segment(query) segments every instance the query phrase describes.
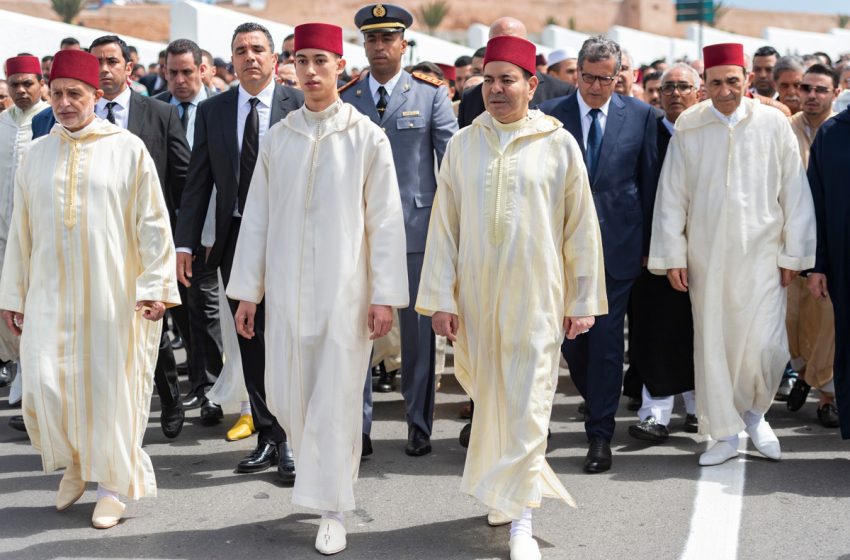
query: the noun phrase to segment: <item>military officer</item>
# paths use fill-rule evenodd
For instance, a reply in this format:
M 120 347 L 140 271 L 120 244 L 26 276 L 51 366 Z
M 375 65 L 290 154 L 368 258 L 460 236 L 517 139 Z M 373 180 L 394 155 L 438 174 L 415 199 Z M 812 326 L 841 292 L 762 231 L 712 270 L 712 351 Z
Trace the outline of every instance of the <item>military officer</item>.
M 362 32 L 370 69 L 340 89 L 342 100 L 351 104 L 383 129 L 390 140 L 400 190 L 405 222 L 410 301 L 416 301 L 432 204 L 436 189 L 435 160 L 437 165 L 442 159 L 449 139 L 458 128 L 446 87 L 441 80 L 425 74 L 405 72 L 402 68 L 402 59 L 408 46 L 403 32 L 414 23 L 412 14 L 403 8 L 389 4 L 373 4 L 360 9 L 355 16 L 355 24 Z M 430 438 L 433 420 L 435 389 L 434 363 L 435 341 L 429 318 L 418 315 L 412 306 L 399 311 L 402 364 L 401 390 L 405 401 L 408 427 L 408 442 L 404 452 L 412 456 L 421 456 L 431 452 Z M 364 407 L 364 448 L 372 448 L 368 436 L 371 425 L 371 383 L 368 375 Z

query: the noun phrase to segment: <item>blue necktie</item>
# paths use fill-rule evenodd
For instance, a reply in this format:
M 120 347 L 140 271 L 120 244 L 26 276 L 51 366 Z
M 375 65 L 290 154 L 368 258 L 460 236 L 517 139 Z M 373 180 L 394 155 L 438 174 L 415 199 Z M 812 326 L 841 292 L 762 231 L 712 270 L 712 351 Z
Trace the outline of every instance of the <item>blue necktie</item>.
M 592 180 L 599 158 L 603 135 L 600 123 L 598 117 L 601 111 L 598 109 L 593 109 L 589 112 L 591 119 L 590 128 L 588 132 L 586 156 L 586 160 L 589 177 Z

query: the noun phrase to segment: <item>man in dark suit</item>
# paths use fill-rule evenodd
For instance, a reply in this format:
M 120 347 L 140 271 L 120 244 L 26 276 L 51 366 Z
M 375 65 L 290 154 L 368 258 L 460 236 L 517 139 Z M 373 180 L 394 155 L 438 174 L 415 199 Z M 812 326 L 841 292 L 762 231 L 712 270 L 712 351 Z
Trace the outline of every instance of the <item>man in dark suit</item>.
M 150 98 L 164 92 L 167 91 L 167 81 L 165 76 L 166 56 L 166 51 L 160 51 L 158 58 L 158 67 L 156 73 L 150 73 L 140 78 L 139 82 L 147 88 Z
M 243 209 L 258 152 L 260 139 L 270 127 L 303 104 L 303 95 L 298 90 L 275 84 L 273 77 L 277 58 L 269 31 L 259 24 L 245 23 L 236 28 L 231 42 L 233 65 L 241 85 L 202 102 L 198 107 L 194 123 L 194 140 L 186 187 L 175 234 L 177 253 L 177 278 L 187 287 L 191 285 L 193 252 L 201 245 L 202 232 L 214 186 L 216 190 L 215 241 L 206 259 L 208 267 L 220 269 L 225 285 L 229 280 Z M 255 427 L 259 433 L 258 444 L 254 451 L 237 465 L 237 472 L 256 472 L 264 470 L 277 463 L 280 476 L 286 482 L 294 482 L 295 470 L 291 449 L 286 440 L 286 435 L 266 405 L 264 377 L 265 371 L 264 308 L 262 302 L 257 308 L 254 339 L 239 338 L 241 360 Z M 231 311 L 236 312 L 236 302 L 231 301 Z
M 621 50 L 617 43 L 600 36 L 587 39 L 579 54 L 579 73 L 578 90 L 575 94 L 543 103 L 540 109 L 560 120 L 576 139 L 583 151 L 599 220 L 604 250 L 609 315 L 597 318 L 596 326 L 588 333 L 564 343 L 563 350 L 574 382 L 586 401 L 587 415 L 585 426 L 590 445 L 584 466 L 586 473 L 606 472 L 611 466 L 610 442 L 613 435 L 623 376 L 624 320 L 630 291 L 635 280 L 641 273 L 643 260 L 648 254 L 652 207 L 659 171 L 656 117 L 651 107 L 639 101 L 613 93 L 621 63 Z

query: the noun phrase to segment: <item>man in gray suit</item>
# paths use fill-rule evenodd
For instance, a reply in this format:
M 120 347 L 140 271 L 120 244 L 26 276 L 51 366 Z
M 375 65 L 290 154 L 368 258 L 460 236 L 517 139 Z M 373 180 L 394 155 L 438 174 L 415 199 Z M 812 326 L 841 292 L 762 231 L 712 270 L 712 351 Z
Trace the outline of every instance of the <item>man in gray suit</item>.
M 402 59 L 407 46 L 403 31 L 413 23 L 413 16 L 403 8 L 388 4 L 373 4 L 360 9 L 355 16 L 355 25 L 364 33 L 364 45 L 371 69 L 341 89 L 341 98 L 369 117 L 385 131 L 391 144 L 401 196 L 405 222 L 409 287 L 411 302 L 416 300 L 432 203 L 436 189 L 435 163 L 441 162 L 448 141 L 458 127 L 446 89 L 440 80 L 419 73 L 409 74 L 402 69 Z M 409 429 L 405 452 L 412 456 L 421 456 L 431 452 L 430 438 L 433 420 L 435 390 L 434 363 L 435 341 L 429 317 L 418 316 L 412 306 L 399 311 L 402 363 L 402 392 L 406 405 L 406 417 Z M 364 456 L 370 452 L 371 446 L 368 436 L 371 426 L 371 383 L 368 375 L 364 396 Z

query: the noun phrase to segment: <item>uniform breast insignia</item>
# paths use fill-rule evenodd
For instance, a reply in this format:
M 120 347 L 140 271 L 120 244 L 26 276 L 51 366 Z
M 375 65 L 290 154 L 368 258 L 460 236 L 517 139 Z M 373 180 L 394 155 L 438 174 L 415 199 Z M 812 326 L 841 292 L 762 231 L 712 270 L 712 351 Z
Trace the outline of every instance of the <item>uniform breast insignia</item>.
M 359 81 L 359 78 L 354 78 L 348 82 L 338 89 L 338 93 L 342 93 L 350 88 Z M 358 90 L 357 94 L 359 97 L 360 93 L 359 90 Z
M 387 12 L 385 8 L 384 8 L 382 4 L 379 3 L 374 6 L 372 10 L 372 14 L 374 17 L 381 18 L 385 16 Z
M 430 75 L 419 72 L 413 72 L 412 76 L 418 80 L 422 81 L 437 87 L 444 85 L 443 81 L 437 78 Z
M 413 111 L 403 111 L 402 114 L 403 117 L 407 117 L 420 116 L 420 114 L 421 114 L 419 110 L 415 110 Z

